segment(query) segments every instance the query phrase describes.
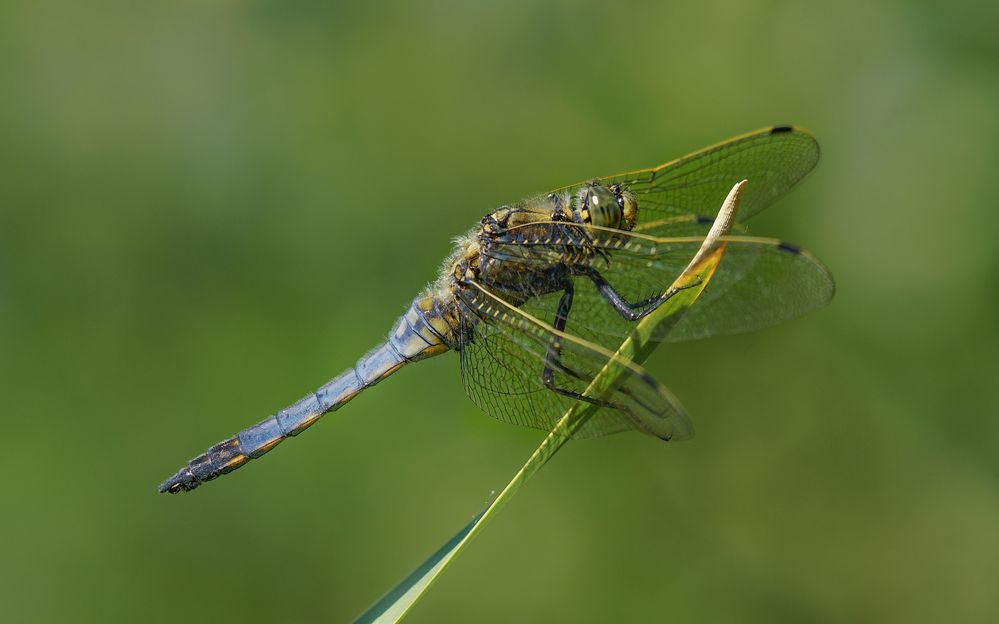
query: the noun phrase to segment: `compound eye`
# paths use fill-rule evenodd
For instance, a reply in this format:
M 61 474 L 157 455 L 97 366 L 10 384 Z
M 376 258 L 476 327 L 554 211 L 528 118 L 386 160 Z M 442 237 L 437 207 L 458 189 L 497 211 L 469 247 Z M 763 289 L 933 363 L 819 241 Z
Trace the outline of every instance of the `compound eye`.
M 589 191 L 586 197 L 586 202 L 591 224 L 596 226 L 616 228 L 620 225 L 623 209 L 617 198 L 608 188 L 595 184 Z
M 619 228 L 625 230 L 632 230 L 636 225 L 639 214 L 638 203 L 633 193 L 627 190 L 623 190 L 616 196 L 621 209 L 621 222 Z

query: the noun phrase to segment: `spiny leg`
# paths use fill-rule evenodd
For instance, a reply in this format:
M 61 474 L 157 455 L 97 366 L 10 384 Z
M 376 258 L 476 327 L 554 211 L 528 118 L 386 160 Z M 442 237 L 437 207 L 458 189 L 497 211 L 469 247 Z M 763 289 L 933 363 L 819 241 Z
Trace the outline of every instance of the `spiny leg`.
M 638 321 L 657 309 L 676 294 L 686 289 L 699 285 L 701 282 L 700 278 L 693 283 L 678 287 L 674 286 L 663 293 L 638 302 L 627 302 L 597 270 L 591 267 L 587 267 L 582 270 L 582 274 L 590 278 L 599 292 L 624 319 L 631 321 Z M 645 308 L 651 306 L 641 312 L 634 312 L 635 309 Z
M 554 375 L 556 368 L 574 378 L 586 381 L 583 376 L 563 365 L 561 361 L 561 344 L 557 335 L 552 335 L 547 348 L 544 369 L 542 375 L 544 385 L 557 394 L 603 407 L 618 408 L 619 406 L 609 402 L 589 397 L 574 391 L 558 387 L 555 383 Z M 556 315 L 553 325 L 556 330 L 560 332 L 564 331 L 572 303 L 574 291 L 572 281 L 566 281 L 564 291 L 557 308 Z

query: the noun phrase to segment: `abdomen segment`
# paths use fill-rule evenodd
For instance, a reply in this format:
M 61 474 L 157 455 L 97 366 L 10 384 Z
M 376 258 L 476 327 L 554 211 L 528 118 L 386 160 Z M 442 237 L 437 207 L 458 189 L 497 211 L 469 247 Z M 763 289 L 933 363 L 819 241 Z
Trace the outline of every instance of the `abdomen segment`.
M 336 410 L 364 390 L 392 374 L 405 364 L 442 353 L 449 348 L 440 334 L 431 327 L 426 315 L 434 309 L 428 297 L 414 301 L 407 313 L 398 321 L 388 340 L 365 355 L 355 365 L 309 395 L 261 422 L 242 431 L 235 436 L 211 447 L 203 454 L 193 459 L 183 468 L 159 487 L 160 492 L 175 493 L 192 490 L 202 483 L 233 471 L 252 459 L 262 456 L 286 438 L 296 435 L 310 426 L 324 414 Z

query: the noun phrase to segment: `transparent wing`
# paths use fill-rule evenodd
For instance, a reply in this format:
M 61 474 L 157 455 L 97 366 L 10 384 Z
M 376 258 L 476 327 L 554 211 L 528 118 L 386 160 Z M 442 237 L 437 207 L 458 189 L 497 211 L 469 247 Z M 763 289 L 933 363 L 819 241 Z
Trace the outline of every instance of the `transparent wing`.
M 548 238 L 519 236 L 517 227 L 494 239 L 484 254 L 511 262 L 546 265 L 562 261 L 574 266 L 575 301 L 565 331 L 613 349 L 634 328 L 635 322 L 622 317 L 584 272 L 593 269 L 627 301 L 637 303 L 658 297 L 682 271 L 701 244 L 710 224 L 691 224 L 683 237 L 658 237 L 576 224 L 553 223 Z M 658 325 L 653 340 L 673 342 L 752 331 L 790 320 L 827 304 L 834 292 L 834 281 L 825 266 L 809 253 L 778 239 L 743 236 L 722 237 L 726 245 L 725 256 L 707 288 L 691 309 L 675 323 Z M 525 311 L 549 323 L 554 319 L 558 296 L 549 294 L 532 298 L 523 307 Z M 635 307 L 637 314 L 655 304 Z
M 569 395 L 583 395 L 600 371 L 609 366 L 614 367 L 616 374 L 614 383 L 590 397 L 601 404 L 575 437 L 592 437 L 630 429 L 637 429 L 664 439 L 686 439 L 693 434 L 692 426 L 678 401 L 666 388 L 633 362 L 618 357 L 604 348 L 563 332 L 515 307 L 480 284 L 472 283 L 458 296 L 465 314 L 475 319 L 474 336 L 461 350 L 462 373 L 467 393 L 480 408 L 499 420 L 549 431 L 571 406 L 581 400 Z M 544 383 L 543 374 L 546 364 L 552 368 L 552 386 L 561 390 L 561 394 Z M 553 341 L 558 343 L 560 356 L 554 366 L 549 356 L 549 347 Z
M 653 168 L 639 170 L 597 179 L 604 185 L 620 184 L 635 193 L 639 206 L 639 218 L 635 232 L 657 235 L 668 234 L 676 216 L 713 214 L 733 185 L 744 179 L 751 181 L 740 202 L 739 221 L 744 221 L 762 210 L 790 189 L 817 165 L 819 154 L 818 144 L 810 134 L 800 129 L 784 126 L 777 126 L 742 135 Z M 558 189 L 554 192 L 575 194 L 581 183 Z

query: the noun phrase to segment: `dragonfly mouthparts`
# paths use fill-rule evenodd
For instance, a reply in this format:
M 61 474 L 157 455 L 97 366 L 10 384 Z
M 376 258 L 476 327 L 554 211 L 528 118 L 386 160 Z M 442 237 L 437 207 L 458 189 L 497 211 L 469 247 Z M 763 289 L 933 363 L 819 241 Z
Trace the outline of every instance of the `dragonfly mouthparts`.
M 181 492 L 189 491 L 194 489 L 201 483 L 193 474 L 189 466 L 182 469 L 177 473 L 159 486 L 159 492 L 175 494 Z

